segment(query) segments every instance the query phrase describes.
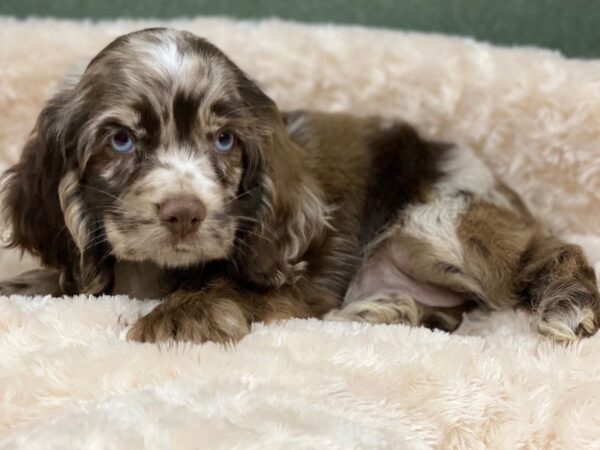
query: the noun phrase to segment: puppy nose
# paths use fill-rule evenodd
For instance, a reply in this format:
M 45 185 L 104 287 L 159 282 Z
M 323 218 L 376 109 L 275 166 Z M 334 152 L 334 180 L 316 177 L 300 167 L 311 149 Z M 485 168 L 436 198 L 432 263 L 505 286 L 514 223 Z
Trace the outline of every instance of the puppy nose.
M 159 206 L 159 213 L 166 227 L 174 234 L 183 237 L 197 230 L 206 216 L 206 210 L 203 204 L 195 197 L 184 196 L 175 198 L 168 199 Z

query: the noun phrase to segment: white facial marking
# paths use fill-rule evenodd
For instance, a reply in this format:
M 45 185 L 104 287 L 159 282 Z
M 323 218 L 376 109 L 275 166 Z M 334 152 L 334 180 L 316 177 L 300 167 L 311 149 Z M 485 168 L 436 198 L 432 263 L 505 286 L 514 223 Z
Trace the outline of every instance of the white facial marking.
M 179 266 L 188 265 L 209 259 L 226 257 L 232 247 L 235 224 L 232 218 L 223 223 L 224 197 L 223 188 L 215 178 L 209 157 L 183 148 L 174 148 L 165 150 L 158 154 L 156 167 L 134 183 L 122 197 L 123 223 L 135 223 L 135 229 L 128 231 L 126 227 L 120 226 L 120 220 L 105 216 L 106 233 L 113 248 L 113 253 L 122 259 L 139 261 L 150 260 L 166 266 Z M 168 199 L 182 196 L 192 196 L 202 202 L 208 213 L 197 231 L 183 238 L 175 238 L 161 222 L 158 213 L 160 205 Z
M 202 92 L 207 95 L 207 102 L 211 98 L 216 97 L 221 98 L 223 94 L 222 88 L 227 85 L 227 77 L 225 71 L 217 64 L 212 64 L 209 60 L 182 53 L 178 45 L 176 36 L 164 35 L 160 43 L 152 42 L 143 42 L 135 48 L 144 62 L 143 70 L 154 70 L 156 75 L 172 83 L 173 90 L 182 89 L 191 92 L 195 90 Z
M 148 46 L 148 52 L 150 57 L 154 58 L 162 70 L 169 74 L 174 74 L 178 72 L 183 64 L 183 59 L 175 42 L 171 40 L 167 40 L 157 45 Z
M 207 154 L 198 155 L 184 149 L 172 149 L 158 155 L 159 167 L 146 177 L 145 184 L 161 191 L 162 201 L 174 195 L 185 193 L 197 196 L 205 205 L 208 210 L 221 209 L 222 205 L 222 190 L 217 180 L 211 177 L 212 170 L 206 170 L 212 166 Z

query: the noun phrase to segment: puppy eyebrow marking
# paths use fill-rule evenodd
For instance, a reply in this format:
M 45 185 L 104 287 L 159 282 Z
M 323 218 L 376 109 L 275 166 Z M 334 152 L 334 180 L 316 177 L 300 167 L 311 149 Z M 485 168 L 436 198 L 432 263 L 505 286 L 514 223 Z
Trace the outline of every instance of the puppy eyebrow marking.
M 228 118 L 238 118 L 242 116 L 242 112 L 241 110 L 242 106 L 239 102 L 235 102 L 223 100 L 216 100 L 210 107 L 211 112 L 217 116 Z
M 173 99 L 173 118 L 176 130 L 178 140 L 181 141 L 189 140 L 193 126 L 197 119 L 198 109 L 204 95 L 194 96 L 190 95 L 182 91 L 177 91 Z
M 156 111 L 147 97 L 144 97 L 134 105 L 135 110 L 139 112 L 140 116 L 139 122 L 139 126 L 145 130 L 148 136 L 148 141 L 147 143 L 149 147 L 154 147 L 159 143 L 161 120 L 159 115 Z

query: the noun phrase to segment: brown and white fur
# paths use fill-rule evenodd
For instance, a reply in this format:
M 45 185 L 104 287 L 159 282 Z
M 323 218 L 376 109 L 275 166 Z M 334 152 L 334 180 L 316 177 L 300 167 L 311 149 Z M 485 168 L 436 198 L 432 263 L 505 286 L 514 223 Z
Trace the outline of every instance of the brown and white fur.
M 12 230 L 11 245 L 36 254 L 46 268 L 0 284 L 0 292 L 28 294 L 123 293 L 138 297 L 164 297 L 162 303 L 132 326 L 128 338 L 149 343 L 168 339 L 229 342 L 248 334 L 252 322 L 304 317 L 434 326 L 451 331 L 457 327 L 465 310 L 477 306 L 494 310 L 519 306 L 531 309 L 534 327 L 541 333 L 566 342 L 597 332 L 600 300 L 593 272 L 579 247 L 561 242 L 533 218 L 517 195 L 505 187 L 470 150 L 424 140 L 407 124 L 388 120 L 309 112 L 280 113 L 275 104 L 215 46 L 187 32 L 152 28 L 118 38 L 95 57 L 77 82 L 64 88 L 44 107 L 20 161 L 4 175 L 4 211 Z M 110 141 L 123 131 L 134 139 L 134 151 L 117 155 Z M 215 151 L 215 137 L 232 133 L 236 143 L 226 154 Z

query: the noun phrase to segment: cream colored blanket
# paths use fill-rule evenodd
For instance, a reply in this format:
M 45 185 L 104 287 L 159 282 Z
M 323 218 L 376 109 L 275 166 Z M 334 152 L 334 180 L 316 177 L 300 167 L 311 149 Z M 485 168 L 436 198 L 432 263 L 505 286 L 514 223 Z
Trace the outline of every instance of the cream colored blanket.
M 231 349 L 212 344 L 169 346 L 126 343 L 122 325 L 156 303 L 133 301 L 123 297 L 80 298 L 0 298 L 0 448 L 175 448 L 315 448 L 348 449 L 352 448 L 453 449 L 489 448 L 600 449 L 600 335 L 565 348 L 542 340 L 530 333 L 526 314 L 510 312 L 468 317 L 456 335 L 398 326 L 373 326 L 300 320 L 272 326 L 255 325 L 254 332 Z M 173 22 L 108 22 L 97 24 L 64 21 L 0 19 L 0 168 L 14 163 L 42 104 L 64 74 L 122 33 L 155 24 L 189 29 L 215 43 L 264 87 L 282 108 L 308 108 L 399 117 L 416 124 L 425 135 L 474 147 L 526 200 L 532 210 L 566 238 L 582 245 L 600 272 L 600 62 L 568 60 L 544 50 L 498 48 L 465 39 L 348 27 L 299 25 L 280 21 L 248 22 L 208 19 Z M 18 253 L 1 250 L 0 277 L 5 278 L 33 264 L 28 258 L 20 262 Z

